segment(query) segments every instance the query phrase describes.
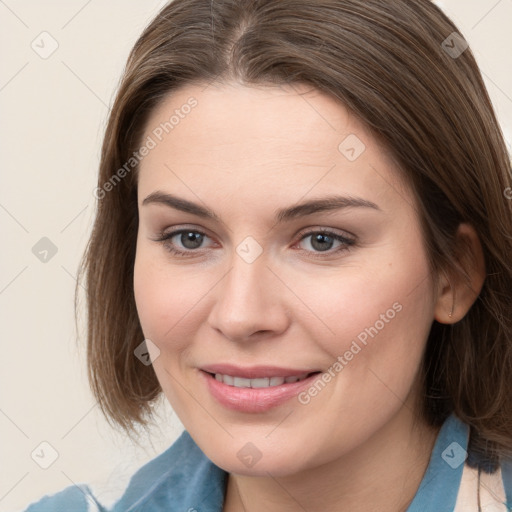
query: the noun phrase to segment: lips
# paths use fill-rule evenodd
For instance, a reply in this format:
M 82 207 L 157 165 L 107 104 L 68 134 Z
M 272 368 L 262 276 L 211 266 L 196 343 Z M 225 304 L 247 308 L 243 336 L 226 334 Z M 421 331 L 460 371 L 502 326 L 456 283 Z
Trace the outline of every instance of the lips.
M 207 389 L 215 400 L 224 407 L 236 411 L 248 413 L 262 413 L 282 404 L 296 396 L 304 389 L 313 384 L 321 370 L 298 368 L 286 368 L 270 366 L 240 367 L 226 364 L 205 366 L 198 372 Z

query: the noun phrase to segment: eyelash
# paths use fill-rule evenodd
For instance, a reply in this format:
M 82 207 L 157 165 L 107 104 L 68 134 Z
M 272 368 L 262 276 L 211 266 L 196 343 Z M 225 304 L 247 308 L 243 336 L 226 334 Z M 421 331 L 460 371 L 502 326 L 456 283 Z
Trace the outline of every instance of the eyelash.
M 326 235 L 342 244 L 337 249 L 324 251 L 312 251 L 304 249 L 298 249 L 302 252 L 306 252 L 314 258 L 321 258 L 325 255 L 331 256 L 335 254 L 350 250 L 356 244 L 355 240 L 325 229 L 318 229 L 305 232 L 300 234 L 301 237 L 298 243 L 312 235 L 319 234 Z M 158 236 L 154 241 L 162 243 L 166 250 L 170 253 L 180 257 L 192 257 L 196 256 L 200 249 L 179 250 L 169 241 L 175 236 L 184 233 L 190 232 L 208 237 L 206 233 L 196 229 L 180 229 L 168 233 L 160 232 Z

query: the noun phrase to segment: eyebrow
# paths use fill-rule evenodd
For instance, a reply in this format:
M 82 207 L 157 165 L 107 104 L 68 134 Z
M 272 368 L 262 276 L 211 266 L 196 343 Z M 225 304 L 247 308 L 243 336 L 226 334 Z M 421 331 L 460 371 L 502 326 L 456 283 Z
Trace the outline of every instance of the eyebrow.
M 378 211 L 382 211 L 377 204 L 359 197 L 333 195 L 318 199 L 314 199 L 275 211 L 275 222 L 279 223 L 306 216 L 318 213 L 356 207 L 374 209 Z M 203 218 L 214 220 L 218 222 L 222 222 L 219 216 L 208 208 L 195 203 L 161 191 L 155 191 L 146 197 L 141 204 L 144 206 L 150 204 L 161 204 Z

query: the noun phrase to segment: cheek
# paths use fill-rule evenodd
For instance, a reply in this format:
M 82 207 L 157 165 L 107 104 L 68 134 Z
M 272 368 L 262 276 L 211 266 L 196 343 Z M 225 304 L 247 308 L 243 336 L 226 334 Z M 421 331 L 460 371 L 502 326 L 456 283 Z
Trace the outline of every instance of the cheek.
M 358 409 L 362 403 L 365 409 L 370 405 L 380 409 L 392 408 L 407 397 L 421 363 L 421 358 L 433 319 L 434 311 L 434 298 L 427 259 L 424 253 L 416 248 L 421 247 L 421 239 L 411 237 L 410 246 L 398 245 L 388 251 L 381 251 L 374 260 L 370 259 L 363 265 L 350 267 L 341 275 L 305 280 L 295 279 L 297 295 L 304 297 L 311 310 L 318 314 L 318 318 L 311 318 L 302 324 L 309 332 L 309 336 L 330 356 L 333 373 L 340 377 L 334 379 L 336 392 L 347 398 L 333 408 L 339 412 L 339 408 Z
M 168 270 L 151 251 L 142 247 L 137 249 L 134 269 L 134 295 L 140 322 L 145 336 L 159 343 L 167 331 L 186 314 L 186 308 L 189 301 L 186 296 L 190 288 L 184 288 L 178 280 L 180 276 L 170 274 Z
M 203 314 L 204 298 L 216 283 L 215 276 L 203 271 L 193 270 L 193 266 L 181 265 L 170 265 L 162 253 L 145 247 L 140 247 L 137 251 L 134 268 L 134 293 L 137 310 L 144 335 L 159 345 L 160 349 L 168 352 L 181 350 L 187 347 L 187 337 L 182 333 L 191 332 L 198 328 L 198 316 Z
M 200 272 L 193 272 L 185 267 L 171 266 L 160 253 L 141 246 L 137 251 L 134 269 L 134 294 L 139 319 L 145 338 L 154 342 L 160 350 L 159 356 L 153 362 L 153 368 L 165 396 L 179 419 L 188 418 L 191 413 L 190 395 L 184 391 L 183 373 L 191 359 L 188 355 L 191 348 L 191 334 L 199 328 L 200 322 L 198 315 L 205 313 L 200 309 L 203 303 L 202 298 L 213 285 L 212 279 Z M 200 415 L 196 420 L 196 427 L 206 431 L 212 426 L 208 424 L 208 419 Z
M 433 319 L 433 297 L 427 261 L 405 256 L 397 258 L 390 254 L 385 258 L 375 258 L 375 263 L 340 268 L 336 273 L 306 276 L 290 275 L 287 280 L 293 284 L 295 293 L 308 308 L 301 320 L 310 332 L 316 333 L 315 339 L 321 339 L 333 349 L 341 350 L 348 349 L 351 340 L 359 338 L 362 342 L 376 338 L 383 338 L 385 333 L 408 331 L 411 336 L 418 331 L 423 332 Z

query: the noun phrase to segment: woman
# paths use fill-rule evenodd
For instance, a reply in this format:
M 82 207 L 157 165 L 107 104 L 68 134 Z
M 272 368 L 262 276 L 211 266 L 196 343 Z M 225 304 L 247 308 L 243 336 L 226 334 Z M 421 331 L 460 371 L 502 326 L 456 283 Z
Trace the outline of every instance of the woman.
M 99 177 L 97 218 L 82 266 L 87 286 L 89 375 L 93 390 L 106 416 L 128 432 L 150 420 L 151 404 L 163 391 L 186 430 L 168 450 L 138 471 L 112 511 L 316 511 L 320 510 L 445 511 L 509 510 L 512 506 L 512 262 L 511 168 L 503 138 L 475 60 L 455 25 L 430 1 L 289 0 L 175 0 L 161 11 L 140 37 L 130 56 L 106 129 Z M 28 511 L 107 509 L 85 488 L 72 487 L 28 507 Z

